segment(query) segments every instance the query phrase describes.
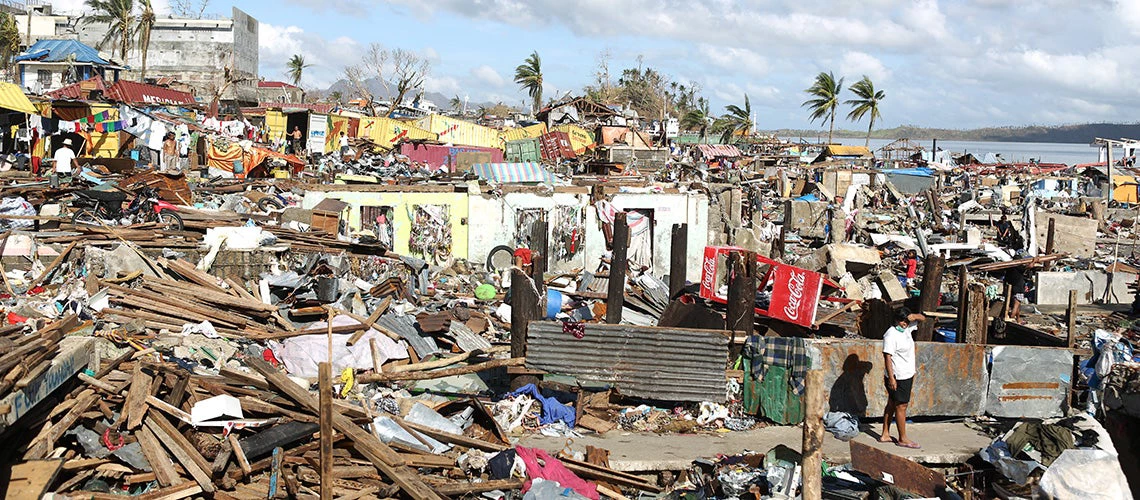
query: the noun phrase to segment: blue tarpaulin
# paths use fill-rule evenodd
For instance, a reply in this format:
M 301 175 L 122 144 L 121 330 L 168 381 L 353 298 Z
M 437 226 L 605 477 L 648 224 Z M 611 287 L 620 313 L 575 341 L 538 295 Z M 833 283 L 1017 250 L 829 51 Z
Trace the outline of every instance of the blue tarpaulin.
M 904 175 L 926 177 L 933 177 L 933 170 L 929 168 L 925 168 L 919 167 L 919 168 L 883 170 L 883 172 L 888 175 Z
M 544 397 L 534 384 L 528 384 L 511 393 L 512 396 L 523 394 L 529 395 L 540 402 L 542 409 L 540 419 L 540 423 L 544 425 L 553 423 L 559 421 L 565 422 L 569 429 L 573 429 L 576 423 L 576 413 L 574 409 L 563 404 L 553 397 Z

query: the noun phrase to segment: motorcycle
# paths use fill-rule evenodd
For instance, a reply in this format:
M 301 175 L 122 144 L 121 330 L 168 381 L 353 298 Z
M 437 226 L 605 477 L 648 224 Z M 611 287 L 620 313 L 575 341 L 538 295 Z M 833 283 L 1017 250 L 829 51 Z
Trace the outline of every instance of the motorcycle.
M 92 190 L 74 191 L 72 223 L 76 225 L 98 226 L 125 225 L 147 222 L 155 222 L 161 225 L 164 229 L 172 231 L 182 231 L 184 226 L 182 218 L 177 212 L 177 206 L 159 199 L 157 190 L 153 187 L 143 186 L 134 190 L 134 197 L 123 209 L 123 203 L 128 197 L 127 193 Z

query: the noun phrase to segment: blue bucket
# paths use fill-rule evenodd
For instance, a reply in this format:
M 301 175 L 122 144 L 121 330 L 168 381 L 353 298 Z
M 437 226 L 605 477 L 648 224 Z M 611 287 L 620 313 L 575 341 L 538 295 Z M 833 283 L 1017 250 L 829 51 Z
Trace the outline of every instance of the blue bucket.
M 546 319 L 553 319 L 562 311 L 563 294 L 557 290 L 549 289 L 547 291 Z

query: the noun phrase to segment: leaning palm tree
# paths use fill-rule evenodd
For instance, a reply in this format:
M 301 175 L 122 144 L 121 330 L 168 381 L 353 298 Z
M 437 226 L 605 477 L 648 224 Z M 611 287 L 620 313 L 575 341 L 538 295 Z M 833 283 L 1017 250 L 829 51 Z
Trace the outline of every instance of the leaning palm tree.
M 699 140 L 702 144 L 705 142 L 711 118 L 707 101 L 701 98 L 699 107 L 691 109 L 683 115 L 680 121 L 680 126 L 687 130 L 699 130 Z
M 108 25 L 108 31 L 102 40 L 98 43 L 96 48 L 101 49 L 109 43 L 117 40 L 118 44 L 117 49 L 121 61 L 125 63 L 135 34 L 136 28 L 133 0 L 86 0 L 85 5 L 92 12 L 82 18 L 82 23 L 100 23 Z
M 881 90 L 876 90 L 872 82 L 868 76 L 864 75 L 862 79 L 848 88 L 858 98 L 845 101 L 845 104 L 853 106 L 847 117 L 850 120 L 858 122 L 866 115 L 870 113 L 870 121 L 866 138 L 865 146 L 869 148 L 869 140 L 876 119 L 881 119 L 879 108 L 880 103 L 885 97 L 885 93 Z
M 821 120 L 829 120 L 830 124 L 829 129 L 828 143 L 832 142 L 836 109 L 840 103 L 840 95 L 843 84 L 844 78 L 836 80 L 833 74 L 821 72 L 817 76 L 812 86 L 804 91 L 812 97 L 801 105 L 809 108 L 811 121 Z
M 723 134 L 722 139 L 722 143 L 729 143 L 732 137 L 740 132 L 749 133 L 753 127 L 752 114 L 749 97 L 745 93 L 743 108 L 733 104 L 724 107 L 728 113 L 721 117 L 720 122 L 720 128 Z
M 304 70 L 312 66 L 311 64 L 307 64 L 303 55 L 296 54 L 291 57 L 287 63 L 287 72 L 294 86 L 300 86 Z
M 139 35 L 139 44 L 141 52 L 141 80 L 145 80 L 147 71 L 147 63 L 151 34 L 157 19 L 150 0 L 139 0 L 142 10 L 139 16 L 137 28 Z
M 458 95 L 456 95 L 450 99 L 449 104 L 451 110 L 456 112 L 460 110 L 462 106 L 462 101 Z
M 533 105 L 533 112 L 537 113 L 541 107 L 542 103 L 542 94 L 543 76 L 540 57 L 535 50 L 522 64 L 516 67 L 515 72 L 514 82 L 518 84 L 525 90 L 532 99 Z
M 3 13 L 0 22 L 0 68 L 8 72 L 12 66 L 11 62 L 13 57 L 19 53 L 21 39 L 15 16 L 11 14 Z

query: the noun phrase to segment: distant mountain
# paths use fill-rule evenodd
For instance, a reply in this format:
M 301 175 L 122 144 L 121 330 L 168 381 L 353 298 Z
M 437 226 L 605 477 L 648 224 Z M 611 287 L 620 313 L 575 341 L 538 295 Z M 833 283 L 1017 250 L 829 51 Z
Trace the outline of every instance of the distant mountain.
M 389 95 L 380 79 L 373 77 L 364 81 L 366 87 L 376 100 L 387 100 L 395 97 L 395 85 L 391 85 L 393 92 Z M 322 92 L 326 95 L 332 92 L 339 92 L 347 99 L 357 91 L 345 78 L 334 83 Z M 452 97 L 438 92 L 427 92 L 423 95 L 441 110 L 449 110 Z M 497 104 L 490 102 L 468 102 L 468 110 L 474 110 L 482 106 L 489 108 Z M 412 94 L 405 97 L 404 104 L 409 105 L 416 95 Z
M 951 129 L 929 128 L 907 125 L 888 129 L 876 130 L 872 133 L 871 138 L 892 140 L 902 138 L 921 140 L 933 139 L 963 141 L 1037 142 L 1048 143 L 1069 143 L 1090 144 L 1096 137 L 1113 139 L 1126 138 L 1140 138 L 1140 124 L 1091 123 L 1074 125 L 1046 126 L 993 127 L 973 129 Z M 767 132 L 783 137 L 826 137 L 828 130 L 811 129 L 807 130 L 787 129 L 780 129 Z M 848 130 L 836 130 L 834 136 L 840 138 L 866 138 L 866 131 Z

